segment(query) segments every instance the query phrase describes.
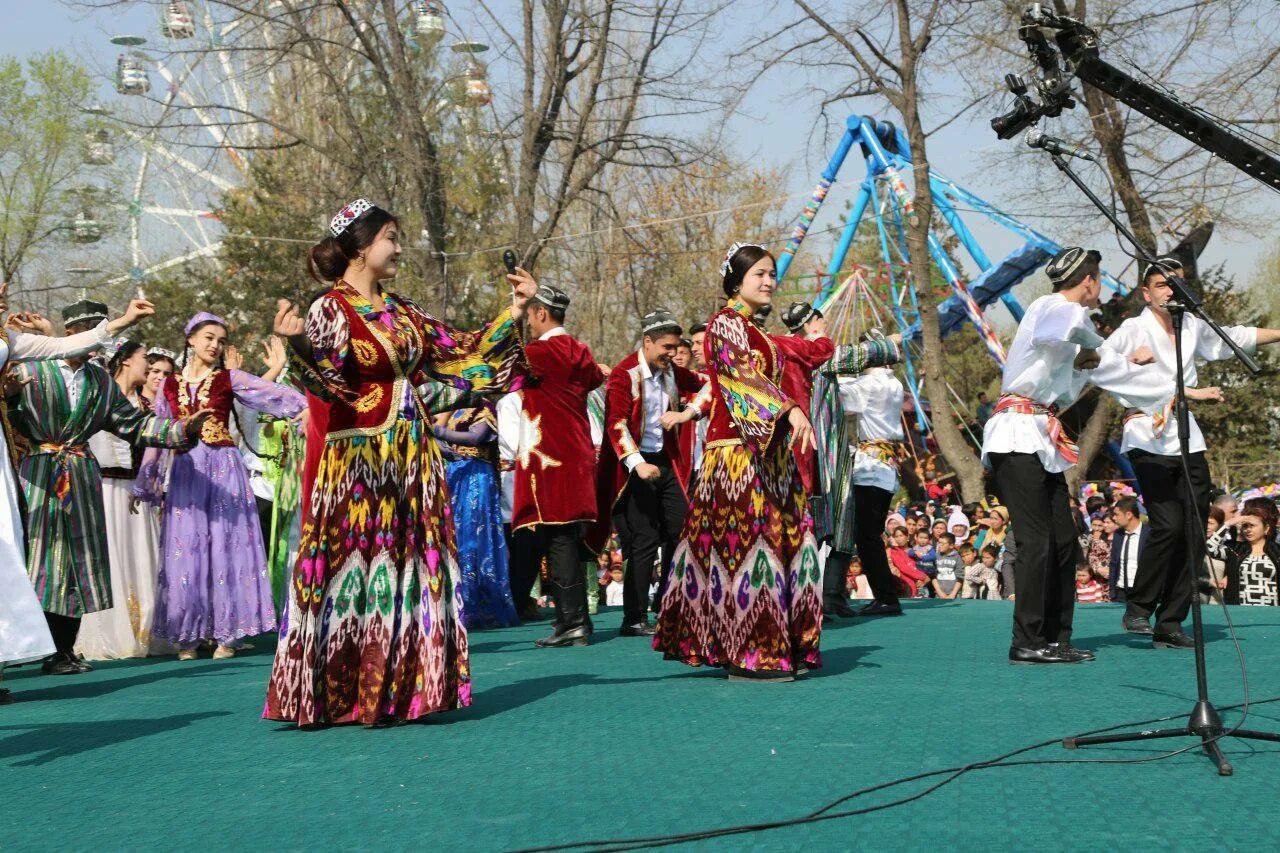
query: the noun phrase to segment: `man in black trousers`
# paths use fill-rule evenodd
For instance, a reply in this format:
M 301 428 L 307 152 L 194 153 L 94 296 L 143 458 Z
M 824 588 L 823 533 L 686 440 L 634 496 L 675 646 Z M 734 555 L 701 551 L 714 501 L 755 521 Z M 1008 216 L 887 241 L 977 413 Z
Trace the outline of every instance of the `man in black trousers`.
M 1125 416 L 1121 446 L 1134 468 L 1150 528 L 1137 562 L 1137 573 L 1126 596 L 1126 609 L 1122 624 L 1125 632 L 1151 636 L 1155 648 L 1194 648 L 1194 641 L 1180 628 L 1190 609 L 1193 586 L 1187 567 L 1189 554 L 1202 555 L 1211 484 L 1205 455 L 1206 443 L 1193 415 L 1188 412 L 1188 469 L 1184 471 L 1177 425 L 1171 409 L 1153 415 L 1132 409 Z M 1149 347 L 1157 356 L 1155 368 L 1172 383 L 1176 361 L 1172 317 L 1165 305 L 1174 295 L 1167 276 L 1182 274 L 1181 262 L 1174 258 L 1162 258 L 1145 270 L 1140 290 L 1146 306 L 1138 316 L 1125 320 L 1103 345 L 1123 355 L 1139 347 Z M 1211 402 L 1222 401 L 1222 392 L 1216 387 L 1197 388 L 1197 361 L 1228 359 L 1235 354 L 1198 316 L 1185 315 L 1182 328 L 1182 367 L 1188 400 Z M 1234 325 L 1223 330 L 1247 353 L 1280 339 L 1280 330 Z M 1193 508 L 1195 518 L 1187 519 L 1185 508 Z
M 597 520 L 588 533 L 588 545 L 598 552 L 608 540 L 610 522 L 617 531 L 627 565 L 624 580 L 624 613 L 620 633 L 624 636 L 652 636 L 655 628 L 646 620 L 654 566 L 660 550 L 666 563 L 678 543 L 688 509 L 687 493 L 691 461 L 682 452 L 678 426 L 700 417 L 709 395 L 698 375 L 672 363 L 682 331 L 671 312 L 656 309 L 642 317 L 642 337 L 639 349 L 627 355 L 610 371 L 606 393 L 604 432 L 596 478 Z M 693 398 L 687 406 L 680 400 Z

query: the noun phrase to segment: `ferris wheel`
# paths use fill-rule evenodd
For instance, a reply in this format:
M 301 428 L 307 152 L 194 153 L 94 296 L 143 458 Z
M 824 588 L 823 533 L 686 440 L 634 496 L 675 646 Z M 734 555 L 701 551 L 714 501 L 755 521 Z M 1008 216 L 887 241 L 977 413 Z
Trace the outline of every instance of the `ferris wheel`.
M 215 263 L 226 232 L 216 213 L 223 195 L 247 183 L 250 151 L 258 145 L 262 124 L 248 119 L 261 92 L 246 90 L 246 79 L 270 88 L 273 77 L 246 73 L 244 57 L 274 48 L 272 28 L 261 24 L 267 15 L 231 14 L 224 4 L 201 2 L 160 2 L 155 37 L 124 33 L 109 39 L 118 49 L 113 82 L 119 98 L 109 107 L 89 107 L 91 121 L 85 138 L 84 161 L 114 178 L 77 189 L 76 218 L 66 226 L 74 242 L 87 246 L 122 233 L 128 259 L 106 281 L 111 285 L 130 283 L 141 293 L 149 277 L 203 259 Z M 469 122 L 474 111 L 492 102 L 486 67 L 478 55 L 488 50 L 485 44 L 461 39 L 448 47 L 453 60 L 447 92 L 438 109 L 450 108 Z M 444 5 L 430 1 L 411 3 L 406 23 L 413 48 L 433 52 L 446 35 Z M 267 14 L 281 0 L 265 3 Z
M 122 34 L 109 39 L 119 49 L 113 81 L 120 100 L 110 108 L 92 108 L 100 120 L 86 139 L 86 163 L 115 171 L 115 197 L 104 202 L 98 192 L 99 211 L 85 203 L 77 220 L 86 238 L 93 229 L 83 224 L 99 221 L 98 232 L 108 229 L 127 235 L 127 267 L 108 279 L 108 285 L 130 283 L 142 293 L 148 277 L 177 266 L 216 257 L 224 233 L 215 211 L 223 194 L 243 184 L 248 169 L 243 147 L 252 143 L 256 128 L 239 120 L 250 107 L 239 82 L 235 60 L 227 46 L 241 19 L 216 20 L 206 3 L 168 2 L 159 4 L 158 39 L 154 44 L 142 35 Z

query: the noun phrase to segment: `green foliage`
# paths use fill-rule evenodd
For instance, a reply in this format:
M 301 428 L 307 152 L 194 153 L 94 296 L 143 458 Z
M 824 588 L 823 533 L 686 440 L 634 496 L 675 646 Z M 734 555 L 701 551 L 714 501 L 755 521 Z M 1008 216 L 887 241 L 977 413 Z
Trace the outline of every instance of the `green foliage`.
M 0 58 L 0 280 L 14 280 L 36 248 L 59 235 L 74 206 L 68 192 L 78 185 L 84 168 L 81 157 L 86 118 L 82 111 L 92 92 L 92 81 L 86 69 L 64 53 L 50 52 L 32 57 L 25 66 L 13 57 Z
M 1233 360 L 1208 363 L 1198 369 L 1198 384 L 1203 387 L 1217 385 L 1227 398 L 1219 404 L 1192 403 L 1192 409 L 1206 438 L 1208 460 L 1215 482 L 1229 484 L 1233 489 L 1280 481 L 1280 458 L 1275 451 L 1280 443 L 1280 375 L 1276 371 L 1280 364 L 1272 347 L 1258 351 L 1257 360 L 1268 370 L 1260 377 L 1251 377 Z M 1220 267 L 1201 272 L 1206 313 L 1225 325 L 1261 325 L 1267 321 L 1249 289 L 1240 288 Z

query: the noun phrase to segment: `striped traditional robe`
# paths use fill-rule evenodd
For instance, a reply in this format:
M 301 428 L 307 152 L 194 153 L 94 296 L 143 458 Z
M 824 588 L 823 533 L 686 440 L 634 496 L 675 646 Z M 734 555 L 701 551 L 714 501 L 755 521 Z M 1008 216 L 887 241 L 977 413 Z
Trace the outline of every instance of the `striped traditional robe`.
M 86 445 L 90 437 L 101 429 L 128 441 L 152 446 L 179 447 L 188 443 L 181 422 L 149 415 L 131 405 L 103 368 L 92 361 L 84 366 L 82 391 L 74 411 L 57 360 L 23 363 L 15 369 L 21 379 L 30 378 L 11 413 L 14 428 L 30 442 L 30 454 L 21 460 L 18 473 L 26 504 L 28 549 L 27 570 L 44 611 L 74 617 L 112 607 L 109 568 L 105 539 L 100 468 Z

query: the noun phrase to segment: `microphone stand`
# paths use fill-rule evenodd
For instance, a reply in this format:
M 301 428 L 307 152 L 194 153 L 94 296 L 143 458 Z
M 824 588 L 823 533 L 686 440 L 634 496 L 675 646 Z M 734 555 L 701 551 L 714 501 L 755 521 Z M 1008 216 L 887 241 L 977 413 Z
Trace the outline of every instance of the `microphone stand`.
M 1094 736 L 1065 737 L 1061 743 L 1068 749 L 1091 745 L 1187 736 L 1201 738 L 1203 752 L 1216 764 L 1220 776 L 1231 776 L 1233 769 L 1218 744 L 1224 736 L 1280 743 L 1280 734 L 1241 729 L 1226 729 L 1209 698 L 1201 606 L 1196 582 L 1203 560 L 1205 528 L 1190 485 L 1189 422 L 1183 364 L 1182 330 L 1185 314 L 1190 313 L 1201 319 L 1231 350 L 1248 371 L 1255 376 L 1262 371 L 1257 362 L 1232 340 L 1218 324 L 1203 311 L 1201 298 L 1187 287 L 1185 280 L 1166 272 L 1166 279 L 1175 294 L 1167 306 L 1173 323 L 1176 364 L 1175 375 L 1175 408 L 1184 481 L 1181 496 L 1184 508 L 1184 531 L 1188 543 L 1186 564 L 1183 568 L 1191 585 L 1191 605 L 1197 690 L 1197 700 L 1184 727 Z M 1109 207 L 1087 186 L 1058 153 L 1050 151 L 1051 160 L 1088 198 L 1130 243 L 1149 265 L 1156 261 Z

